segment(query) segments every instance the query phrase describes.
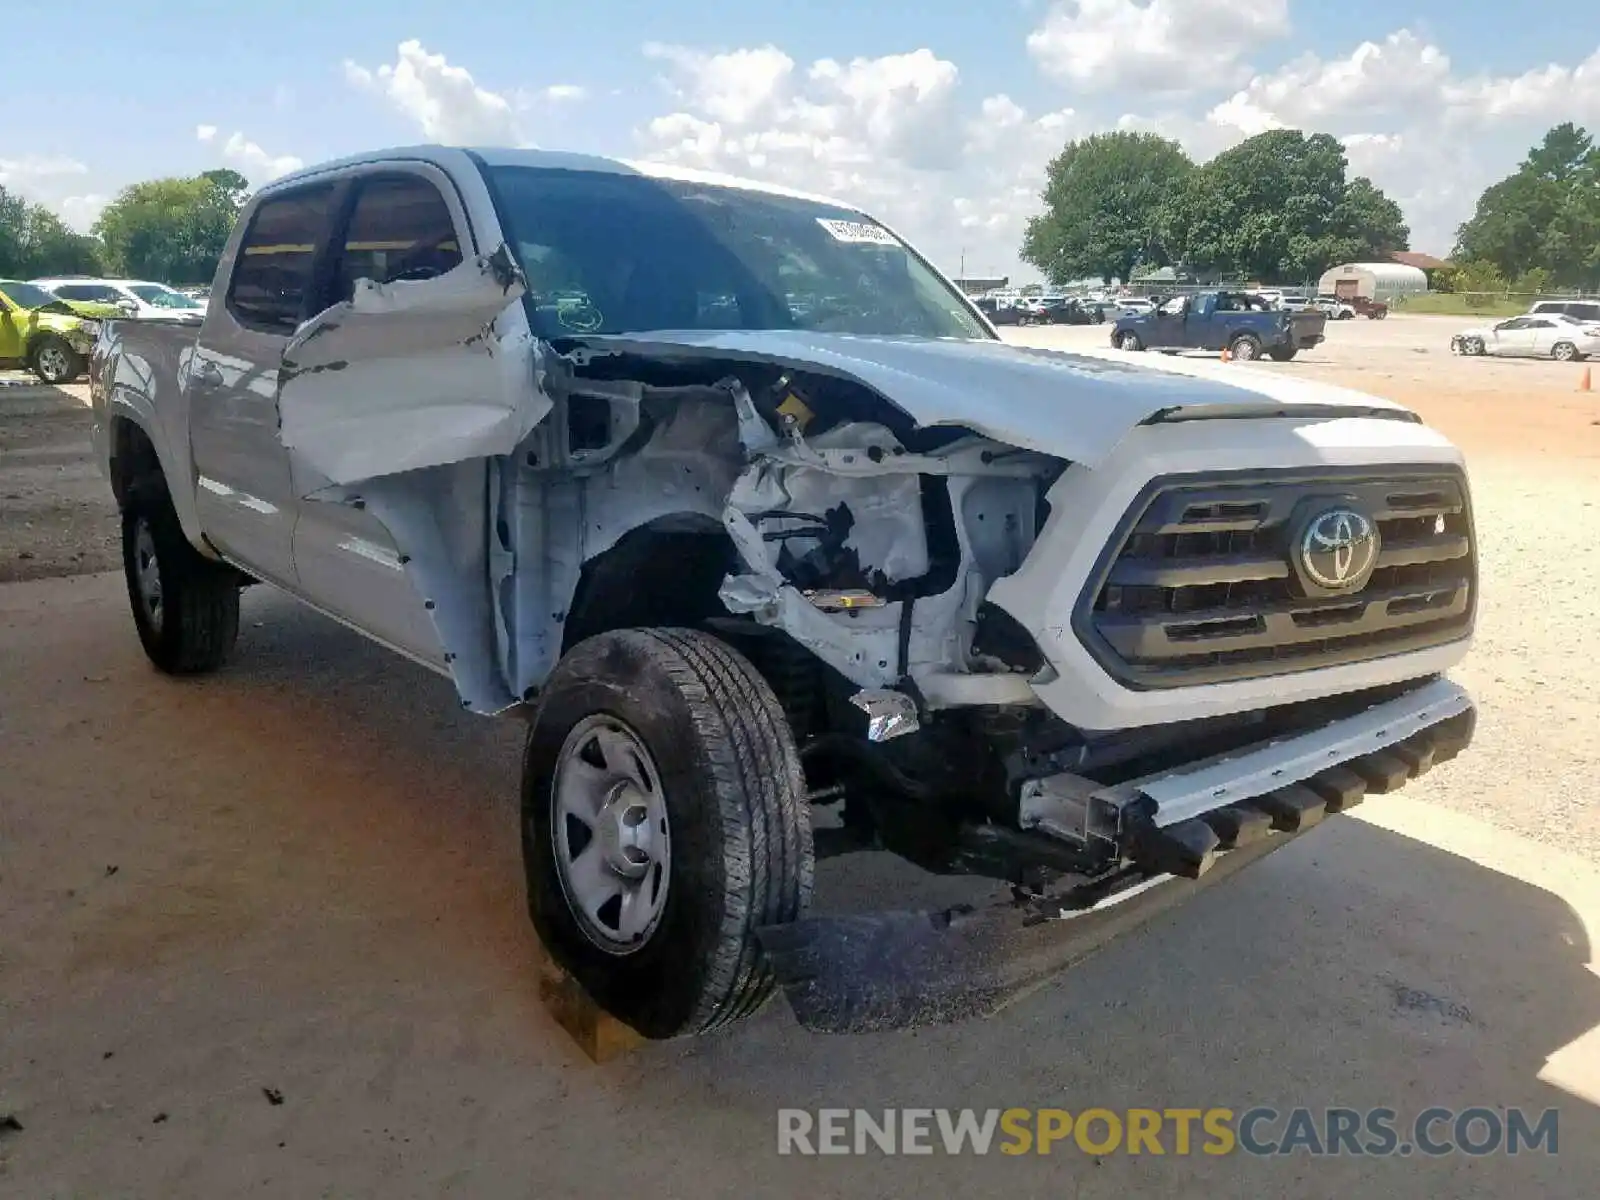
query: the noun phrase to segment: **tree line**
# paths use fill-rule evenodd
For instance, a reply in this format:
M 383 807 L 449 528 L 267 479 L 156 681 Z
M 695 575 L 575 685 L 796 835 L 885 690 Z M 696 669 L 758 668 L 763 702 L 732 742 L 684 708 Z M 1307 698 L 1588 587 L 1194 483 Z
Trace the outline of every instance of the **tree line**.
M 218 169 L 187 178 L 163 178 L 136 183 L 123 189 L 107 206 L 88 235 L 74 233 L 52 212 L 0 187 L 0 277 L 29 279 L 43 276 L 85 274 L 152 279 L 176 285 L 209 283 L 248 193 L 249 182 L 234 170 Z
M 1028 222 L 1019 255 L 1057 285 L 1084 278 L 1130 280 L 1139 270 L 1171 266 L 1203 277 L 1308 282 L 1342 261 L 1384 260 L 1392 251 L 1409 249 L 1409 229 L 1398 206 L 1365 176 L 1350 176 L 1343 147 L 1333 136 L 1280 128 L 1253 137 L 1199 165 L 1174 141 L 1152 133 L 1113 132 L 1069 142 L 1047 167 L 1043 212 Z M 1486 189 L 1458 234 L 1454 270 L 1435 276 L 1435 287 L 1489 291 L 1600 287 L 1600 147 L 1586 131 L 1568 122 L 1551 130 L 1512 175 Z

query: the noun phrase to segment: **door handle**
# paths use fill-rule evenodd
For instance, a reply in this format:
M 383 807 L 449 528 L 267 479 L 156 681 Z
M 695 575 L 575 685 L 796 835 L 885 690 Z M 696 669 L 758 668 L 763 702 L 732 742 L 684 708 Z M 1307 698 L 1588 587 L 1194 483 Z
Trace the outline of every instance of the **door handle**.
M 209 360 L 204 360 L 193 372 L 191 378 L 192 386 L 203 389 L 208 390 L 220 387 L 223 383 L 222 373 L 215 363 Z

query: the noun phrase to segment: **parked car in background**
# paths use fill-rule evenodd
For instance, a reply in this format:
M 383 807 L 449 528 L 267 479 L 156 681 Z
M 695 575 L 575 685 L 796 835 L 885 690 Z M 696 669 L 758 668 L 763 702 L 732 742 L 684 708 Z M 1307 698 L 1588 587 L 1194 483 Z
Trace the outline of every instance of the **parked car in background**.
M 983 296 L 975 299 L 974 304 L 988 319 L 993 325 L 1000 326 L 1021 324 L 1022 311 L 1016 305 L 1003 305 L 995 297 Z
M 1326 317 L 1316 310 L 1290 311 L 1276 308 L 1255 294 L 1220 291 L 1173 297 L 1152 313 L 1122 316 L 1114 324 L 1111 336 L 1113 346 L 1126 351 L 1195 349 L 1228 350 L 1233 358 L 1249 361 L 1265 354 L 1277 361 L 1290 361 L 1299 351 L 1323 342 Z
M 205 314 L 205 305 L 163 284 L 143 280 L 58 277 L 32 280 L 35 284 L 67 301 L 87 301 L 114 305 L 128 318 L 199 321 Z
M 1579 360 L 1600 353 L 1600 325 L 1587 324 L 1562 314 L 1522 316 L 1466 330 L 1451 337 L 1450 351 L 1467 356 L 1502 356 L 1545 357 L 1563 361 Z
M 1600 323 L 1600 301 L 1590 300 L 1564 300 L 1562 301 L 1541 301 L 1532 306 L 1527 315 L 1547 316 L 1556 314 L 1573 317 L 1586 322 Z
M 1357 315 L 1354 306 L 1347 301 L 1335 296 L 1319 296 L 1313 301 L 1313 306 L 1330 320 L 1352 320 Z
M 1083 325 L 1101 323 L 1106 319 L 1098 308 L 1092 310 L 1085 307 L 1074 297 L 1046 297 L 1039 305 L 1020 310 L 1020 324 L 1054 324 Z
M 1354 294 L 1344 298 L 1345 303 L 1349 304 L 1357 314 L 1373 320 L 1380 320 L 1385 319 L 1389 311 L 1389 306 L 1387 302 L 1359 294 Z
M 1138 315 L 1152 313 L 1155 309 L 1155 304 L 1149 297 L 1123 297 L 1118 299 L 1116 303 L 1121 313 L 1127 315 Z
M 45 384 L 59 385 L 71 382 L 83 373 L 100 328 L 99 320 L 76 313 L 68 303 L 41 288 L 22 281 L 0 280 L 0 367 L 27 367 Z

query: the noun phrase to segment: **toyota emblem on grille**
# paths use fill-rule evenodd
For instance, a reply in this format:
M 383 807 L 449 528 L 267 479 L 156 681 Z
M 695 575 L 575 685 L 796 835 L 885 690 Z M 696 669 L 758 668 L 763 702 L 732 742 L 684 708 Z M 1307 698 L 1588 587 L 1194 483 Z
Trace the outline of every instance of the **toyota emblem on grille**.
M 1364 585 L 1376 564 L 1379 548 L 1379 538 L 1375 524 L 1365 515 L 1351 508 L 1341 507 L 1323 511 L 1310 519 L 1301 538 L 1299 548 L 1300 564 L 1310 581 L 1327 590 L 1352 590 Z

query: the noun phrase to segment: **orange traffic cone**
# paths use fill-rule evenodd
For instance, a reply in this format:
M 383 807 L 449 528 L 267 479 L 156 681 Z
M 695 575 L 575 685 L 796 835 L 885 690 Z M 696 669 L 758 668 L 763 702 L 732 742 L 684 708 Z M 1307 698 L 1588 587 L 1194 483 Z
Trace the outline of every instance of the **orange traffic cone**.
M 1581 379 L 1578 390 L 1582 392 L 1588 392 L 1592 391 L 1591 368 L 1585 366 Z
M 1231 361 L 1231 354 L 1229 349 L 1225 346 L 1221 351 L 1220 356 L 1220 361 L 1226 363 Z

